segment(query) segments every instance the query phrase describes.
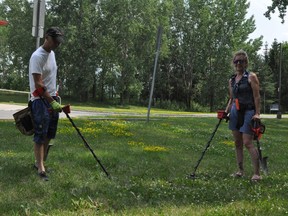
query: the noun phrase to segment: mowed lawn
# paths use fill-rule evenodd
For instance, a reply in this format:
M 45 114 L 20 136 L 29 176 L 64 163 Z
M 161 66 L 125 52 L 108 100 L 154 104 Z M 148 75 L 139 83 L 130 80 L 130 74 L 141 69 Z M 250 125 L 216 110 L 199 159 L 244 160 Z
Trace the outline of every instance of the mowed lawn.
M 108 179 L 89 150 L 87 149 L 68 119 L 60 119 L 57 139 L 53 140 L 54 145 L 51 150 L 47 162 L 49 178 L 48 182 L 41 181 L 32 166 L 34 161 L 32 137 L 26 137 L 16 130 L 13 121 L 0 121 L 0 215 L 128 215 L 250 215 L 283 215 L 288 214 L 288 173 L 287 169 L 288 147 L 287 133 L 288 129 L 288 119 L 264 119 L 263 122 L 266 126 L 266 131 L 260 141 L 263 148 L 263 156 L 268 156 L 269 175 L 264 177 L 260 183 L 251 183 L 252 170 L 251 161 L 245 149 L 245 178 L 235 179 L 229 176 L 236 171 L 235 155 L 231 133 L 227 128 L 227 123 L 222 122 L 196 173 L 197 178 L 193 180 L 186 177 L 191 174 L 215 127 L 218 122 L 218 118 L 198 118 L 194 117 L 176 118 L 151 118 L 149 123 L 138 120 L 103 120 L 79 118 L 73 119 L 83 135 L 112 178 Z

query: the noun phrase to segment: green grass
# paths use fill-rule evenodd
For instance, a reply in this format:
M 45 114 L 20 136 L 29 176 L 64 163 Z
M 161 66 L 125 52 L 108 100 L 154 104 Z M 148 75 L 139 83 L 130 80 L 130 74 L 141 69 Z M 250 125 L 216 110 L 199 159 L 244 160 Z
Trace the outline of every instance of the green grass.
M 259 183 L 251 183 L 252 166 L 246 149 L 245 152 L 245 164 L 246 176 L 241 179 L 234 179 L 229 176 L 236 170 L 235 157 L 231 133 L 227 128 L 226 122 L 221 124 L 197 171 L 197 177 L 194 181 L 185 177 L 191 173 L 213 131 L 218 120 L 214 118 L 157 118 L 148 124 L 144 121 L 100 120 L 79 119 L 75 118 L 74 121 L 111 176 L 111 180 L 107 178 L 68 120 L 60 119 L 58 133 L 46 164 L 52 170 L 49 174 L 50 179 L 47 183 L 40 180 L 32 166 L 34 160 L 32 138 L 21 135 L 15 128 L 13 121 L 0 121 L 0 215 L 135 215 L 259 215 L 284 215 L 288 213 L 288 202 L 287 139 L 288 119 L 280 119 L 263 120 L 266 126 L 266 131 L 261 140 L 264 156 L 269 156 L 268 166 L 271 172 Z
M 6 103 L 23 104 L 27 104 L 28 98 L 28 92 L 27 94 L 25 93 L 20 93 L 1 91 L 0 89 L 0 102 L 2 103 Z
M 90 111 L 99 112 L 120 113 L 124 113 L 131 114 L 136 115 L 134 114 L 146 115 L 147 113 L 147 107 L 136 106 L 128 105 L 110 105 L 103 103 L 101 103 L 90 101 L 84 103 L 82 102 L 78 102 L 72 101 L 68 98 L 62 98 L 62 100 L 61 101 L 63 105 L 67 104 L 71 104 L 72 112 L 73 110 Z M 11 92 L 0 91 L 0 103 L 10 104 L 27 105 L 28 101 L 28 95 L 26 94 Z M 190 114 L 194 112 L 184 112 L 167 110 L 155 108 L 153 107 L 150 111 L 151 114 L 167 114 L 171 115 Z

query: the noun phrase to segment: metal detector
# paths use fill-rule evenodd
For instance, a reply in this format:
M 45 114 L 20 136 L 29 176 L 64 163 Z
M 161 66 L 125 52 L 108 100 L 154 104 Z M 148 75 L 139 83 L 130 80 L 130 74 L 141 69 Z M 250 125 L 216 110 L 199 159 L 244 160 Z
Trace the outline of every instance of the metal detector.
M 110 177 L 108 172 L 107 172 L 105 168 L 97 157 L 92 149 L 88 143 L 80 132 L 80 131 L 75 124 L 69 115 L 70 111 L 71 113 L 70 106 L 71 105 L 67 105 L 62 108 L 63 112 L 67 115 L 66 116 L 69 120 L 73 126 L 76 130 L 78 134 L 82 139 L 86 147 L 89 149 L 93 156 L 96 160 L 102 169 L 105 173 L 108 178 Z
M 206 152 L 210 146 L 210 144 L 217 130 L 220 125 L 222 120 L 225 119 L 226 119 L 226 123 L 229 119 L 229 117 L 228 117 L 226 112 L 224 110 L 221 110 L 217 111 L 217 117 L 219 120 L 207 144 L 206 145 L 206 146 L 201 155 L 194 168 L 194 171 L 187 177 L 192 179 L 196 178 L 196 174 L 195 176 L 196 171 Z
M 254 140 L 256 140 L 257 144 L 257 146 L 259 157 L 260 164 L 261 168 L 265 175 L 268 175 L 268 168 L 267 163 L 268 157 L 262 157 L 262 151 L 260 143 L 260 141 L 259 141 L 262 135 L 265 131 L 265 125 L 261 123 L 260 119 L 258 120 L 252 120 L 251 122 L 252 130 L 254 134 Z

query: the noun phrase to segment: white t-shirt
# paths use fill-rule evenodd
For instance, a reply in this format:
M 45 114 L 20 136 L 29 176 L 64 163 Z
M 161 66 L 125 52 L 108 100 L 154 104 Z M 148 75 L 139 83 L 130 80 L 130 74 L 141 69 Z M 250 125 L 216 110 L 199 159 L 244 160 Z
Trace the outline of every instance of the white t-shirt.
M 43 83 L 47 88 L 47 90 L 51 96 L 56 96 L 56 86 L 57 66 L 55 57 L 55 53 L 53 51 L 49 52 L 45 51 L 41 46 L 33 53 L 30 59 L 29 66 L 29 82 L 31 95 L 31 99 L 32 101 L 40 97 L 34 97 L 32 93 L 36 90 L 35 85 L 34 79 L 32 74 L 41 74 Z

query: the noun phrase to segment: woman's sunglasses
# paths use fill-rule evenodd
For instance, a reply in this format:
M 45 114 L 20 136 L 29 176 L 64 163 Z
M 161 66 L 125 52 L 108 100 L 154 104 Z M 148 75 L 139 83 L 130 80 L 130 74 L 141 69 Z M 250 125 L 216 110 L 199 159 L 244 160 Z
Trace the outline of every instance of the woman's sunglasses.
M 232 62 L 236 65 L 239 64 L 244 64 L 245 62 L 245 60 L 236 60 Z

